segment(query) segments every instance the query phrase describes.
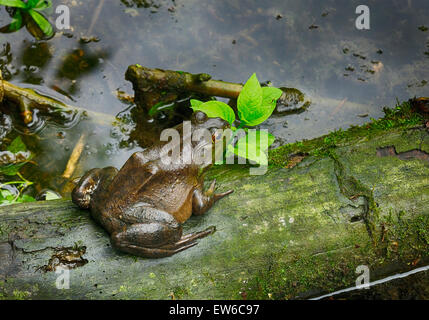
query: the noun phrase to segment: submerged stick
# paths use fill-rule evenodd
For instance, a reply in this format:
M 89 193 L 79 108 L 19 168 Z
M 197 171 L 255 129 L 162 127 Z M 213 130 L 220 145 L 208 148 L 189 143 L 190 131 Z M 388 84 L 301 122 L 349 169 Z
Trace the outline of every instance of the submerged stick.
M 125 76 L 126 80 L 132 82 L 135 95 L 134 100 L 138 106 L 143 107 L 147 112 L 158 103 L 169 103 L 177 100 L 180 94 L 188 94 L 197 93 L 208 96 L 214 96 L 232 99 L 237 99 L 243 88 L 243 84 L 211 79 L 210 75 L 204 73 L 196 74 L 180 71 L 153 69 L 136 64 L 128 67 Z M 278 105 L 290 106 L 290 88 L 280 88 L 283 92 L 282 96 L 276 101 Z M 308 106 L 310 102 L 306 102 L 301 109 L 305 110 Z M 304 95 L 298 89 L 293 89 L 301 94 L 304 101 Z
M 88 35 L 90 35 L 91 34 L 94 27 L 97 21 L 104 4 L 104 1 L 106 0 L 100 0 L 100 2 L 97 7 L 92 18 L 90 26 L 88 30 Z
M 77 163 L 81 155 L 84 148 L 86 138 L 86 134 L 82 134 L 79 139 L 74 148 L 71 154 L 62 177 L 69 179 L 73 174 L 76 168 Z
M 237 98 L 243 87 L 243 85 L 238 83 L 232 83 L 219 80 L 212 80 L 210 75 L 204 73 L 196 74 L 192 74 L 187 72 L 147 68 L 137 64 L 129 66 L 124 77 L 135 85 L 134 89 L 143 90 L 165 90 L 181 92 L 195 92 L 211 96 L 217 96 L 229 98 Z
M 0 73 L 0 104 L 4 99 L 12 101 L 18 104 L 25 124 L 30 124 L 33 120 L 32 108 L 36 107 L 43 108 L 47 108 L 52 111 L 65 112 L 69 112 L 78 111 L 90 116 L 100 122 L 111 124 L 116 118 L 112 115 L 90 111 L 76 106 L 72 106 L 52 98 L 40 94 L 29 88 L 22 88 L 2 79 L 1 72 Z
M 177 99 L 179 94 L 184 93 L 198 93 L 209 96 L 216 96 L 234 99 L 238 97 L 244 85 L 237 83 L 233 83 L 217 80 L 212 80 L 210 75 L 204 73 L 198 74 L 192 74 L 187 72 L 147 68 L 136 64 L 128 67 L 125 76 L 126 80 L 131 81 L 135 92 L 135 101 L 139 106 L 143 106 L 147 111 L 156 104 L 160 102 L 171 102 Z

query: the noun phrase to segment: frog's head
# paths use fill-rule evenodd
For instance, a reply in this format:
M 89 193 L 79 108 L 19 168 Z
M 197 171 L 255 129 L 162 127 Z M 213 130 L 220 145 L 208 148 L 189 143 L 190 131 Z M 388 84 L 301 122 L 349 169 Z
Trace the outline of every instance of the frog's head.
M 226 133 L 225 129 L 228 129 L 230 126 L 228 122 L 220 118 L 209 118 L 204 112 L 198 111 L 193 114 L 191 119 L 193 135 L 196 131 L 202 129 L 206 129 L 199 132 L 206 132 L 205 136 L 201 138 L 198 142 L 193 142 L 194 152 L 200 152 L 201 148 L 208 147 L 206 146 L 211 145 L 212 155 L 212 163 L 215 159 L 219 159 L 222 154 L 223 148 L 216 147 L 216 145 L 223 143 L 226 137 L 225 133 Z M 210 138 L 207 136 L 210 134 Z

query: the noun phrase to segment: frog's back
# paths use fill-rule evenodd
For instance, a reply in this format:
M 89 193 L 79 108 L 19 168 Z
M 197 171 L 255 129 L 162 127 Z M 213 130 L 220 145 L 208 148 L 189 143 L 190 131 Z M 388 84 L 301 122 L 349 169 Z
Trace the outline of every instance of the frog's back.
M 150 203 L 157 208 L 165 211 L 172 215 L 180 223 L 185 222 L 192 214 L 192 202 L 194 190 L 198 183 L 197 175 L 199 169 L 191 165 L 179 168 L 167 170 L 161 170 L 153 175 L 151 177 L 150 182 L 141 187 L 135 200 L 138 202 Z
M 92 209 L 104 212 L 106 215 L 119 217 L 129 208 L 139 203 L 145 203 L 170 214 L 181 224 L 185 221 L 192 215 L 192 199 L 195 186 L 198 184 L 198 168 L 193 165 L 171 166 L 165 166 L 159 161 L 151 161 L 140 167 L 130 165 L 124 166 L 108 186 L 101 190 L 97 190 L 91 205 Z

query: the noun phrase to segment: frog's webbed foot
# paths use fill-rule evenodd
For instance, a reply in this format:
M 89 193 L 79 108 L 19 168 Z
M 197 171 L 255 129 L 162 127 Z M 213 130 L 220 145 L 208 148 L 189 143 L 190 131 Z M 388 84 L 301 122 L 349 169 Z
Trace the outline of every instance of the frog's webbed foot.
M 137 224 L 133 225 L 123 232 L 118 233 L 116 232 L 112 234 L 111 239 L 113 246 L 122 251 L 136 255 L 149 258 L 158 258 L 171 256 L 196 245 L 197 244 L 196 240 L 207 236 L 215 231 L 215 227 L 210 227 L 203 231 L 186 235 L 181 237 L 181 227 L 176 230 L 168 230 L 167 226 L 154 223 L 150 223 L 148 224 Z M 171 236 L 171 231 L 176 233 L 173 237 L 173 242 L 165 242 L 163 238 L 169 233 Z M 174 237 L 178 235 L 180 238 L 176 241 L 174 241 Z
M 200 215 L 204 213 L 211 208 L 211 207 L 215 202 L 232 193 L 235 190 L 229 190 L 225 192 L 221 193 L 215 193 L 216 180 L 215 178 L 206 192 L 202 192 L 202 187 L 195 190 L 193 198 L 193 214 Z
M 211 184 L 209 188 L 205 194 L 207 196 L 213 196 L 215 202 L 230 194 L 234 192 L 234 190 L 229 190 L 225 192 L 216 194 L 215 192 L 214 194 L 216 183 L 216 179 L 214 179 Z

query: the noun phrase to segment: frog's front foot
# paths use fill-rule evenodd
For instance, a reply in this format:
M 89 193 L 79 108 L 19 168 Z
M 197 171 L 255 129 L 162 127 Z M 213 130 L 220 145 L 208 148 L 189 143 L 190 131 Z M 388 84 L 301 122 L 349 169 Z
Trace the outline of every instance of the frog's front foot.
M 201 215 L 210 209 L 215 202 L 232 193 L 233 193 L 233 190 L 229 190 L 225 192 L 221 193 L 215 193 L 216 179 L 214 179 L 207 191 L 203 193 L 202 187 L 195 189 L 193 197 L 193 209 L 192 213 L 195 215 Z
M 216 194 L 215 192 L 214 194 L 216 183 L 216 179 L 214 179 L 211 184 L 209 188 L 206 193 L 207 196 L 213 196 L 215 202 L 230 194 L 234 192 L 234 190 L 229 190 L 225 192 Z
M 136 255 L 149 258 L 158 258 L 171 256 L 179 252 L 187 249 L 197 244 L 196 240 L 207 236 L 211 234 L 215 231 L 215 227 L 210 227 L 203 231 L 189 234 L 181 237 L 181 227 L 174 228 L 157 223 L 142 224 L 144 223 L 132 225 L 124 231 L 112 233 L 111 238 L 112 245 L 119 250 Z M 178 237 L 178 240 L 170 242 L 163 240 L 167 237 L 171 237 L 170 239 L 174 240 Z M 153 245 L 157 243 L 159 245 Z

